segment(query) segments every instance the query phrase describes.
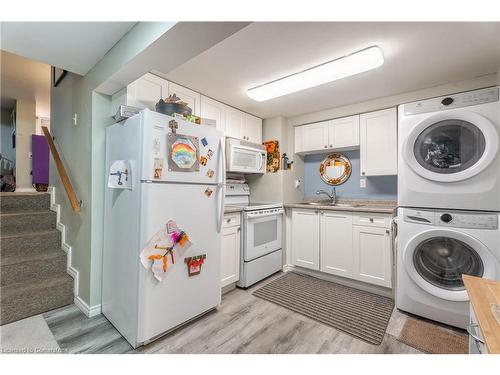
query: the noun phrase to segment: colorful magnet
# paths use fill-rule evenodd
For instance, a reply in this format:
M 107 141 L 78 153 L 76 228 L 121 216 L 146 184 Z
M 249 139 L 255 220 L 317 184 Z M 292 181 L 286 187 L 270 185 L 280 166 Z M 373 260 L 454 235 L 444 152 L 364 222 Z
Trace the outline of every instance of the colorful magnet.
M 179 168 L 184 169 L 188 169 L 192 167 L 196 161 L 196 148 L 193 144 L 189 138 L 179 137 L 176 142 L 172 145 L 171 152 L 171 156 L 172 160 Z
M 208 187 L 207 187 L 205 191 L 204 190 L 204 194 L 208 197 L 210 197 L 212 195 L 213 191 L 213 190 Z
M 206 139 L 207 138 L 202 138 L 201 141 L 202 144 L 205 148 L 208 144 L 208 143 Z
M 155 156 L 156 156 L 160 155 L 161 145 L 160 139 L 159 138 L 155 138 L 153 142 L 153 149 Z
M 208 159 L 206 157 L 202 156 L 200 158 L 200 163 L 202 166 L 206 166 L 208 161 Z
M 180 231 L 179 230 L 175 221 L 173 220 L 169 220 L 167 223 L 167 233 L 170 234 L 176 232 Z
M 206 174 L 209 178 L 212 178 L 213 177 L 215 172 L 213 170 L 209 169 Z
M 163 158 L 155 158 L 154 161 L 154 179 L 161 179 L 162 177 L 162 173 L 164 161 Z
M 207 152 L 206 158 L 207 157 L 209 159 L 211 159 L 213 155 L 213 152 L 210 148 Z
M 206 254 L 196 256 L 192 257 L 187 257 L 184 259 L 186 264 L 187 264 L 189 277 L 197 275 L 201 273 L 201 268 L 204 263 L 206 258 Z

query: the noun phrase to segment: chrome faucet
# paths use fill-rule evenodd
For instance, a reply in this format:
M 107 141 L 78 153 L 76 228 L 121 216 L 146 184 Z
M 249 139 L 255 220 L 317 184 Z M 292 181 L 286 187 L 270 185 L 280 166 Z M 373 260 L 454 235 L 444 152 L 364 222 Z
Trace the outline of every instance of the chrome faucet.
M 334 187 L 333 186 L 332 193 L 330 194 L 324 190 L 319 190 L 315 193 L 318 195 L 323 194 L 327 195 L 330 199 L 331 200 L 331 204 L 335 204 L 337 199 L 336 192 L 336 188 Z

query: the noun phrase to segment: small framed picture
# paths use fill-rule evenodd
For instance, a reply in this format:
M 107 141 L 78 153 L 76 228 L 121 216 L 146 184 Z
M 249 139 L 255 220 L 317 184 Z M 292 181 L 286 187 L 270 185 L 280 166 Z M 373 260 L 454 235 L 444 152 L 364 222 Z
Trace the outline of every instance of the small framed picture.
M 67 71 L 60 68 L 54 67 L 52 67 L 52 79 L 53 87 L 57 87 L 57 86 L 63 79 L 66 76 L 67 72 Z

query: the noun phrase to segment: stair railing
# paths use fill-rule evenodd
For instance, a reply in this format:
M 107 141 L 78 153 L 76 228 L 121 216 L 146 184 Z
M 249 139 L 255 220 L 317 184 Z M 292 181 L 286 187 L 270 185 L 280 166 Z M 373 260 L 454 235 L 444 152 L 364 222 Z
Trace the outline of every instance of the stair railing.
M 46 139 L 57 169 L 62 182 L 71 205 L 74 212 L 80 212 L 81 208 L 81 201 L 77 197 L 70 180 L 65 169 L 53 140 L 53 138 L 50 133 L 46 126 L 41 126 L 42 130 Z

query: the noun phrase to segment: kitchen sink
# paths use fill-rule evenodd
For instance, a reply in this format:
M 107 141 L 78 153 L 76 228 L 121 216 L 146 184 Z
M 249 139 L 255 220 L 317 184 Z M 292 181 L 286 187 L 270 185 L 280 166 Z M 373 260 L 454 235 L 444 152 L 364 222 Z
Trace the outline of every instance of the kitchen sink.
M 358 204 L 344 203 L 340 203 L 320 202 L 314 201 L 312 202 L 304 202 L 303 204 L 315 206 L 323 206 L 342 207 L 352 207 L 352 208 L 361 206 Z

